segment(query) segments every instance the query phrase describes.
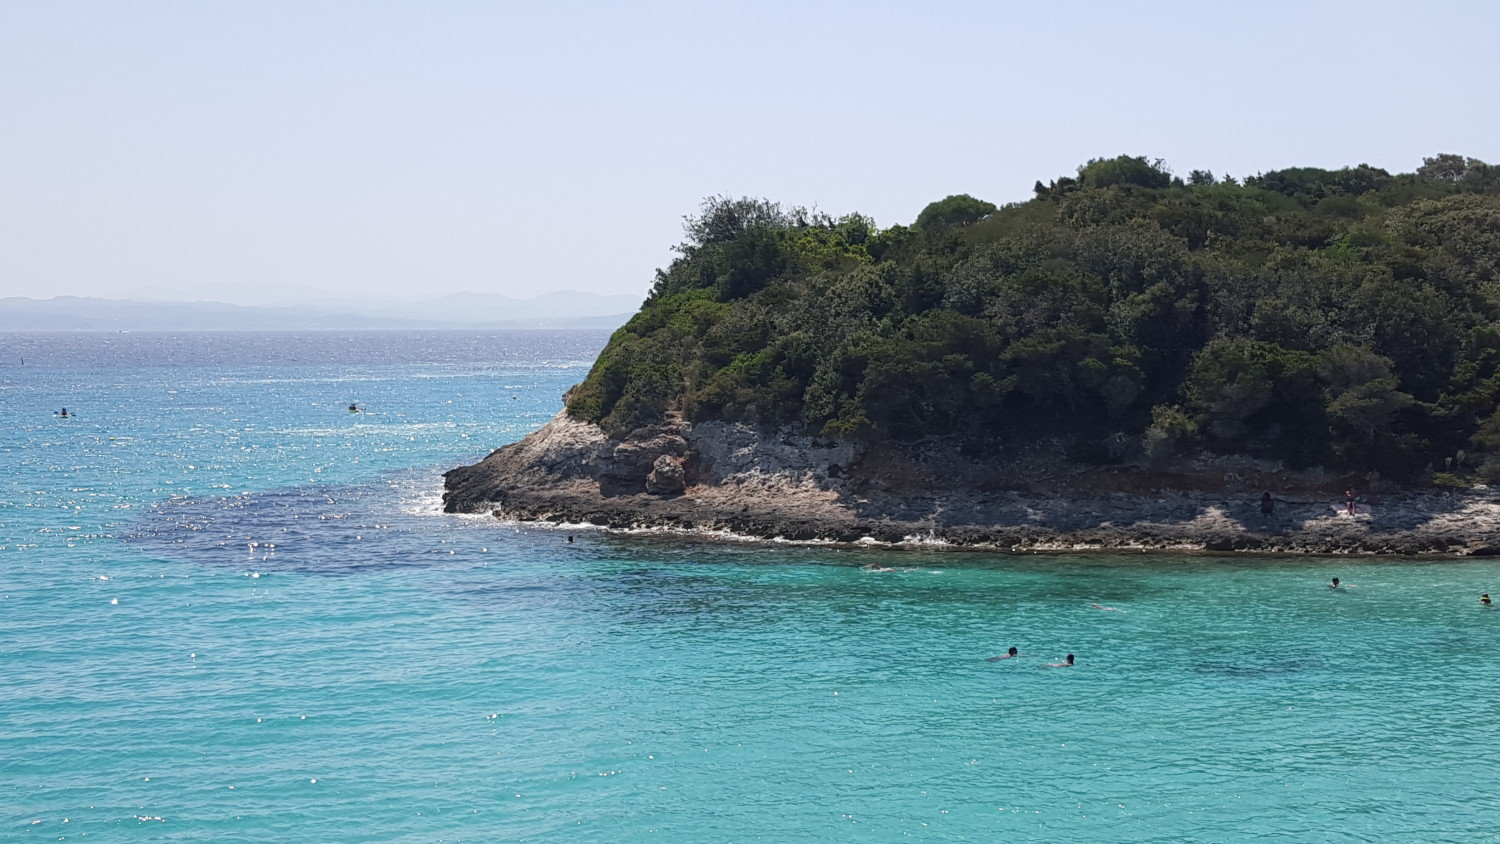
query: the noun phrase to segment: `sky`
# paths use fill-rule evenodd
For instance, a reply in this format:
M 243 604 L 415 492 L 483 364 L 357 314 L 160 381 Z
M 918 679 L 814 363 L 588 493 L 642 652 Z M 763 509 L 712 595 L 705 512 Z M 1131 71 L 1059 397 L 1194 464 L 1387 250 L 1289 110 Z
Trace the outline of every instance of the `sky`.
M 1372 165 L 1410 173 L 1429 155 L 1450 151 L 1500 163 L 1500 109 L 1494 104 L 1500 3 L 1474 2 L 954 2 L 406 2 L 40 2 L 0 0 L 0 296 L 188 297 L 257 304 L 313 298 L 420 299 L 466 290 L 525 298 L 556 290 L 643 295 L 682 237 L 682 219 L 710 195 L 754 196 L 839 214 L 859 210 L 883 226 L 910 223 L 927 203 L 960 192 L 1000 203 L 1027 200 L 1034 182 L 1070 174 L 1090 158 L 1128 154 L 1163 158 L 1179 175 L 1200 167 L 1237 176 L 1290 166 Z

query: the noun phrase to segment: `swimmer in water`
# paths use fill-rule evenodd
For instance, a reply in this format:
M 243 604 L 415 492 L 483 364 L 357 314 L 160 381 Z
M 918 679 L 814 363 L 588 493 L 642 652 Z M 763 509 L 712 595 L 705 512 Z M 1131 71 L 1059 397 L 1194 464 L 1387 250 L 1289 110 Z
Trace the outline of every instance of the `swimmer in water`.
M 1340 579 L 1337 577 L 1333 577 L 1330 586 L 1331 589 L 1339 589 L 1341 585 Z
M 1066 655 L 1064 662 L 1058 663 L 1049 663 L 1047 667 L 1074 667 L 1074 654 L 1071 653 Z
M 1480 601 L 1481 605 L 1485 607 L 1489 607 L 1493 606 L 1491 598 L 1488 593 L 1481 594 Z
M 572 535 L 568 535 L 566 539 L 567 543 L 574 543 L 574 538 Z
M 991 662 L 1014 658 L 1020 656 L 1017 647 L 1011 646 L 1006 654 L 992 657 L 987 660 Z
M 895 571 L 897 569 L 886 567 L 884 567 L 872 562 L 861 566 L 861 569 L 866 571 L 887 572 Z
M 1113 607 L 1105 606 L 1095 603 L 1090 606 L 1096 609 L 1107 611 L 1121 612 L 1123 611 Z

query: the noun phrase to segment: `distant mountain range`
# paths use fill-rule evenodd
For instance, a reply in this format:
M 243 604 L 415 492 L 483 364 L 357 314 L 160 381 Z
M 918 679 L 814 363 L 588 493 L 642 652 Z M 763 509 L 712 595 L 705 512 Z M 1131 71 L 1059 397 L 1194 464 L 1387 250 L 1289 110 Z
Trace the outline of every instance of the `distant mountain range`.
M 293 305 L 254 306 L 205 301 L 190 302 L 62 296 L 41 300 L 22 297 L 0 298 L 0 331 L 141 330 L 273 330 L 471 328 L 617 328 L 638 310 L 643 297 L 627 295 L 604 295 L 569 291 L 545 294 L 531 299 L 517 299 L 494 294 L 460 293 L 411 302 L 357 302 L 342 300 L 317 300 Z

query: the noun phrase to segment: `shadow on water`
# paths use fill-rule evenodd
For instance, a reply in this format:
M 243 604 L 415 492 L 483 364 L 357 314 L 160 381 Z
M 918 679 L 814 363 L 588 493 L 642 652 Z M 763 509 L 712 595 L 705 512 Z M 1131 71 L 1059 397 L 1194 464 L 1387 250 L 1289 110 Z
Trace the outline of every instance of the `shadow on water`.
M 1284 654 L 1243 654 L 1230 661 L 1215 660 L 1197 663 L 1193 668 L 1196 673 L 1227 679 L 1260 680 L 1297 677 L 1301 675 L 1320 672 L 1329 666 L 1328 660 L 1309 655 L 1291 656 Z
M 472 557 L 461 555 L 463 533 L 434 530 L 432 520 L 402 509 L 400 495 L 409 486 L 402 477 L 364 485 L 305 486 L 232 496 L 181 497 L 159 503 L 121 539 L 146 553 L 209 567 L 341 576 L 405 566 L 473 565 Z
M 1170 606 L 1226 601 L 1224 592 L 1278 568 L 1310 588 L 1323 586 L 1323 574 L 1304 561 L 1145 555 L 1034 555 L 825 546 L 796 546 L 655 534 L 612 534 L 589 529 L 521 526 L 487 518 L 444 516 L 437 511 L 431 472 L 406 471 L 357 485 L 308 485 L 233 496 L 180 497 L 156 504 L 121 540 L 148 555 L 220 570 L 344 577 L 405 568 L 446 570 L 422 585 L 485 614 L 546 607 L 586 608 L 589 617 L 614 624 L 701 627 L 704 623 L 755 633 L 811 614 L 830 626 L 880 624 L 909 615 L 947 614 L 958 622 L 1023 628 L 1062 612 L 1067 624 L 1106 625 L 1118 634 L 1170 624 Z M 1272 659 L 1236 653 L 1204 654 L 1198 673 L 1244 679 L 1294 676 L 1315 666 L 1314 654 Z M 1219 621 L 1236 626 L 1262 607 L 1262 598 L 1226 603 Z M 1391 560 L 1359 560 L 1361 566 L 1395 566 Z M 1335 563 L 1341 573 L 1357 563 L 1346 558 Z M 1097 612 L 1112 605 L 1122 608 L 1120 614 Z M 1205 583 L 1219 584 L 1204 595 Z

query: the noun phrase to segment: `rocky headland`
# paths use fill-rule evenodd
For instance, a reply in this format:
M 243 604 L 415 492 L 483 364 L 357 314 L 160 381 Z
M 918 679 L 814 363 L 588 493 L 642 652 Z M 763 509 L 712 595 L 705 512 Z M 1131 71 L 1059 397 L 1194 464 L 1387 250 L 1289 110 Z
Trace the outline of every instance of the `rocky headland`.
M 1500 554 L 1500 492 L 1373 491 L 1363 478 L 1356 515 L 1342 513 L 1346 477 L 1288 471 L 1274 464 L 1235 457 L 1201 457 L 1176 461 L 1170 466 L 1123 465 L 1104 468 L 1073 463 L 1059 450 L 1033 445 L 1014 454 L 979 461 L 941 448 L 895 450 L 820 439 L 789 428 L 769 436 L 747 425 L 718 421 L 690 424 L 675 416 L 618 440 L 563 411 L 537 431 L 480 461 L 448 472 L 444 500 L 447 512 L 484 513 L 510 520 L 593 525 L 616 529 L 652 528 L 810 542 L 915 544 L 1012 552 L 1147 551 L 1480 556 Z M 1261 492 L 1274 495 L 1274 513 L 1261 513 Z
M 712 197 L 684 221 L 684 237 L 635 316 L 612 335 L 561 414 L 535 433 L 447 476 L 446 508 L 514 519 L 723 533 L 798 541 L 912 543 L 1005 550 L 1158 549 L 1219 552 L 1488 555 L 1500 542 L 1500 423 L 1500 166 L 1445 153 L 1404 174 L 1363 165 L 1332 170 L 1300 166 L 1234 179 L 1195 169 L 1184 178 L 1143 155 L 1091 159 L 1072 175 L 1034 184 L 1034 198 L 1001 206 L 961 193 L 928 204 L 911 224 L 882 227 L 860 213 L 835 216 L 755 198 Z

